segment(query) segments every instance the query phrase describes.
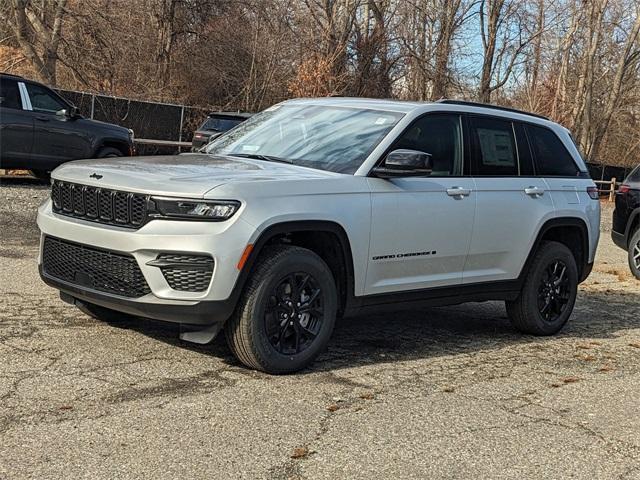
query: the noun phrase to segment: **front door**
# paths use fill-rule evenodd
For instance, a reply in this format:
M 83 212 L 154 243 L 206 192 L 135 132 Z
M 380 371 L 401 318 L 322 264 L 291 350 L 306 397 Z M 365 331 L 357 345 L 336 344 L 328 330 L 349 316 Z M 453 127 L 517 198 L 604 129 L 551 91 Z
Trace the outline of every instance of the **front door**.
M 372 215 L 369 259 L 365 288 L 365 295 L 456 285 L 461 284 L 474 221 L 476 196 L 473 178 L 462 176 L 464 160 L 461 116 L 454 114 L 434 113 L 426 115 L 415 121 L 400 137 L 391 149 L 409 149 L 422 151 L 431 155 L 433 170 L 429 176 L 391 179 L 370 178 L 369 183 L 372 195 Z
M 67 160 L 90 158 L 92 153 L 91 139 L 87 128 L 79 121 L 56 113 L 64 109 L 69 109 L 69 105 L 65 104 L 59 97 L 45 87 L 37 84 L 26 83 L 26 89 L 29 95 L 31 104 L 33 110 L 32 114 L 34 119 L 34 143 L 32 154 L 34 161 L 38 163 L 41 169 L 48 169 L 53 168 Z

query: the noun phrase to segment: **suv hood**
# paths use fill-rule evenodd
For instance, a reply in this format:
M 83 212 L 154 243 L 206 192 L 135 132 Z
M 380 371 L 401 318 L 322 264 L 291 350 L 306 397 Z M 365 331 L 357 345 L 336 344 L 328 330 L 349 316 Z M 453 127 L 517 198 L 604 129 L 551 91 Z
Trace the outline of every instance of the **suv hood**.
M 201 198 L 210 190 L 224 184 L 235 182 L 332 178 L 341 174 L 274 162 L 233 157 L 214 156 L 203 154 L 183 154 L 168 156 L 133 157 L 74 161 L 63 164 L 52 173 L 52 178 L 64 181 L 131 192 L 159 195 Z
M 78 123 L 92 126 L 101 130 L 117 133 L 119 136 L 123 136 L 128 138 L 129 133 L 128 129 L 119 125 L 115 124 L 87 118 L 82 117 L 75 120 Z

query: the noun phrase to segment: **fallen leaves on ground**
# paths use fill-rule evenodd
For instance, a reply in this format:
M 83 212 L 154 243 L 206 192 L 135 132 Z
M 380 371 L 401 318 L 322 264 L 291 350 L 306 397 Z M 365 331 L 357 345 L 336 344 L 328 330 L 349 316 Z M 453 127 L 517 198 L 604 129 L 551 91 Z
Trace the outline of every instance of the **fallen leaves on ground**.
M 298 447 L 294 448 L 293 453 L 292 451 L 291 458 L 294 459 L 299 459 L 304 458 L 309 455 L 309 451 L 308 447 L 304 446 L 300 447 Z
M 597 358 L 593 355 L 587 354 L 578 354 L 574 357 L 580 360 L 590 362 L 595 360 Z
M 562 381 L 566 384 L 575 383 L 580 381 L 580 379 L 578 377 L 570 376 L 562 379 Z

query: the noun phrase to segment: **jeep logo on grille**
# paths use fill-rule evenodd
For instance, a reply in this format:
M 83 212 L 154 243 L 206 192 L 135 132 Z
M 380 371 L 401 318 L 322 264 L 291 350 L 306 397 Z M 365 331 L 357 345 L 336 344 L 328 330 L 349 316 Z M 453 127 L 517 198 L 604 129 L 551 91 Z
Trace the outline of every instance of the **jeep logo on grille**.
M 89 178 L 94 178 L 99 180 L 99 179 L 103 178 L 103 175 L 100 175 L 96 173 L 94 173 L 90 175 Z

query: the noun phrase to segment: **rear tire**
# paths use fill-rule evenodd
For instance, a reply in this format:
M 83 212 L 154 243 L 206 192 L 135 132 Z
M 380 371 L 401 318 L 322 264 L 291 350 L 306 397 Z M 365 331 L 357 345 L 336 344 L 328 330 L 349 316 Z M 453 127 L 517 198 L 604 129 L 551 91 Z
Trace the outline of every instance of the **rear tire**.
M 108 158 L 119 157 L 124 156 L 122 152 L 116 148 L 112 147 L 104 147 L 97 152 L 96 158 Z
M 526 276 L 521 292 L 516 300 L 506 302 L 507 313 L 514 327 L 522 333 L 540 336 L 553 335 L 562 329 L 567 322 L 572 312 L 577 295 L 578 273 L 575 259 L 572 253 L 565 245 L 558 242 L 548 241 L 542 243 L 536 252 Z
M 635 232 L 632 236 L 628 248 L 628 259 L 629 265 L 631 272 L 636 278 L 640 280 L 640 228 L 637 228 Z
M 337 309 L 337 294 L 334 279 L 328 266 L 319 256 L 310 250 L 293 246 L 275 246 L 266 248 L 260 257 L 245 287 L 235 312 L 225 327 L 225 334 L 229 347 L 240 361 L 248 367 L 273 374 L 283 374 L 297 371 L 309 366 L 326 347 L 334 327 Z

